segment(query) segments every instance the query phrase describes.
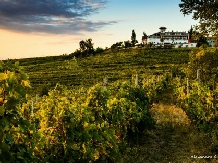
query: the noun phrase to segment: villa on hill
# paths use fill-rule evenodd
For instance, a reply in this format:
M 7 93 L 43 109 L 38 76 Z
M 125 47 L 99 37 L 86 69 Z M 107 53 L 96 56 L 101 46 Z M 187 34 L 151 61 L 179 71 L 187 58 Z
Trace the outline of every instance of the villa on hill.
M 160 31 L 149 36 L 145 37 L 143 35 L 142 40 L 143 44 L 146 44 L 151 43 L 155 46 L 160 46 L 164 45 L 165 46 L 170 45 L 174 45 L 176 47 L 180 47 L 178 46 L 185 47 L 196 47 L 197 44 L 195 43 L 190 43 L 189 34 L 186 32 L 173 32 L 175 31 L 169 32 L 170 31 L 166 32 L 167 27 L 159 27 Z

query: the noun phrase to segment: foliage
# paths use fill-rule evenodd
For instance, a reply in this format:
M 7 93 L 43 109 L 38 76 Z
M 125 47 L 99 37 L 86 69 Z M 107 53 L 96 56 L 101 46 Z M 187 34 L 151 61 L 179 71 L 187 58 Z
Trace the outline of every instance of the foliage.
M 120 48 L 123 46 L 123 42 L 118 42 L 114 44 L 111 46 L 111 49 L 115 49 Z
M 40 94 L 43 86 L 50 82 L 51 87 L 55 87 L 56 83 L 60 83 L 62 85 L 78 87 L 89 87 L 101 81 L 105 75 L 107 75 L 110 83 L 119 79 L 123 80 L 132 78 L 132 72 L 136 71 L 140 76 L 148 72 L 149 74 L 158 72 L 158 73 L 162 74 L 170 71 L 172 66 L 176 66 L 181 67 L 181 64 L 186 64 L 189 60 L 189 53 L 193 48 L 167 49 L 147 49 L 141 48 L 135 49 L 129 48 L 127 49 L 115 49 L 115 54 L 111 48 L 100 55 L 96 55 L 87 57 L 76 57 L 76 61 L 73 61 L 73 56 L 71 55 L 65 58 L 63 56 L 57 57 L 46 57 L 30 59 L 31 58 L 24 59 L 20 59 L 20 65 L 24 65 L 25 71 L 28 75 L 31 83 L 32 88 L 29 93 L 32 94 Z M 152 65 L 153 69 L 149 70 Z
M 217 106 L 218 100 L 217 102 L 218 89 L 212 90 L 210 90 L 208 86 L 202 83 L 198 83 L 197 81 L 192 81 L 189 85 L 188 90 L 189 88 L 189 92 L 187 92 L 187 88 L 184 81 L 178 80 L 180 79 L 175 79 L 174 83 L 175 85 L 175 94 L 177 98 L 179 106 L 181 106 L 192 121 L 192 123 L 196 124 L 199 129 L 200 130 L 208 133 L 213 141 L 213 145 L 211 144 L 212 149 L 217 152 L 218 150 L 218 128 L 217 123 L 218 117 Z
M 146 33 L 144 31 L 143 33 L 142 40 L 149 38 L 148 37 Z
M 202 48 L 204 47 L 200 48 L 198 52 L 194 51 L 191 53 L 190 54 L 190 63 L 189 63 L 187 71 L 188 75 L 189 78 L 194 79 L 196 78 L 197 70 L 200 69 L 200 77 L 203 82 L 211 82 L 209 83 L 215 82 L 212 80 L 215 80 L 217 75 L 218 59 L 218 52 L 217 48 Z
M 35 141 L 31 141 L 31 138 L 34 137 L 33 133 L 34 127 L 20 114 L 19 109 L 19 105 L 21 100 L 25 101 L 26 95 L 25 90 L 29 85 L 28 77 L 22 70 L 19 66 L 19 61 L 14 64 L 8 61 L 4 63 L 1 60 L 0 65 L 0 92 L 1 90 L 0 99 L 0 157 L 0 161 L 5 163 L 10 162 L 31 162 L 34 158 L 33 152 L 34 154 Z
M 163 92 L 167 89 L 168 89 L 169 85 L 169 82 L 170 78 L 169 74 L 164 74 L 166 75 L 161 75 L 155 76 L 157 75 L 148 76 L 142 81 L 143 87 L 147 92 L 147 96 L 148 96 L 150 102 L 158 102 L 159 99 Z
M 198 20 L 199 20 L 200 25 L 198 26 L 200 31 L 201 31 L 205 34 L 210 35 L 216 35 L 217 38 L 218 30 L 217 32 L 218 22 L 218 10 L 217 12 L 218 5 L 218 1 L 214 0 L 209 0 L 205 1 L 199 0 L 192 1 L 194 0 L 181 0 L 181 2 L 178 6 L 182 9 L 180 10 L 184 15 L 188 15 L 192 13 L 193 13 L 193 19 Z
M 57 69 L 62 70 L 74 69 L 78 68 L 78 65 L 76 57 L 74 56 L 71 60 L 67 60 L 63 61 L 63 65 L 57 66 Z
M 138 41 L 136 39 L 136 34 L 134 30 L 132 30 L 131 42 L 133 47 L 134 47 L 137 42 L 138 44 Z
M 94 50 L 92 40 L 90 37 L 89 39 L 85 41 L 81 40 L 79 43 L 81 54 L 83 56 L 88 56 L 94 53 Z
M 32 65 L 26 68 L 32 76 L 33 82 L 38 80 L 32 75 L 41 76 L 40 80 L 56 82 L 62 80 L 67 76 L 67 80 L 66 84 L 75 77 L 77 80 L 86 72 L 83 78 L 87 84 L 91 84 L 97 81 L 97 77 L 102 79 L 102 75 L 107 70 L 110 81 L 114 80 L 115 82 L 108 84 L 107 87 L 97 84 L 87 89 L 83 88 L 78 89 L 59 85 L 56 85 L 55 89 L 48 92 L 47 96 L 39 97 L 36 101 L 25 94 L 25 89 L 29 84 L 27 76 L 18 65 L 18 63 L 14 64 L 1 62 L 0 67 L 0 89 L 2 93 L 0 95 L 0 139 L 0 161 L 5 162 L 98 162 L 125 162 L 123 156 L 128 153 L 130 141 L 138 140 L 138 136 L 146 130 L 154 127 L 155 122 L 151 116 L 150 111 L 152 104 L 159 102 L 164 92 L 173 85 L 175 89 L 175 97 L 178 98 L 178 105 L 182 107 L 193 123 L 197 125 L 199 129 L 208 133 L 214 143 L 213 150 L 218 150 L 217 102 L 218 88 L 214 87 L 214 91 L 208 85 L 194 81 L 190 83 L 190 91 L 187 95 L 185 82 L 177 78 L 172 83 L 170 74 L 164 75 L 162 64 L 166 66 L 166 71 L 172 71 L 172 76 L 185 75 L 180 68 L 180 64 L 188 62 L 187 54 L 190 50 L 186 49 L 182 50 L 174 49 L 169 50 L 165 49 L 148 49 L 144 50 L 132 49 L 131 53 L 127 53 L 119 52 L 112 57 L 111 54 L 105 55 L 103 60 L 102 55 L 90 56 L 89 59 L 77 58 L 62 61 L 45 63 L 42 61 L 35 59 L 36 63 L 42 62 L 42 64 Z M 195 75 L 194 67 L 198 68 L 199 64 L 204 72 L 216 73 L 217 63 L 216 54 L 218 49 L 212 48 L 206 48 L 202 47 L 199 51 L 194 50 L 191 55 L 191 61 L 187 70 L 191 78 L 193 69 L 193 79 Z M 139 86 L 128 80 L 133 72 L 138 72 L 140 77 Z M 151 68 L 152 65 L 155 69 L 150 72 L 146 71 L 140 67 L 140 63 L 144 67 Z M 119 78 L 124 79 L 121 81 L 115 81 Z M 148 75 L 153 72 L 158 75 Z M 39 72 L 44 69 L 44 73 Z M 163 71 L 157 71 L 158 68 Z M 54 70 L 54 67 L 59 68 Z M 204 75 L 202 79 L 204 81 Z
M 202 45 L 209 45 L 209 44 L 205 35 L 199 31 L 197 25 L 194 29 L 194 30 L 191 28 L 192 29 L 188 32 L 191 34 L 190 37 L 191 42 L 196 42 L 197 43 L 197 47 L 200 47 Z
M 104 52 L 104 49 L 99 47 L 97 48 L 96 48 L 94 53 L 96 54 L 100 54 Z
M 146 90 L 138 86 L 133 86 L 128 82 L 123 82 L 117 81 L 107 88 L 99 84 L 96 85 L 88 89 L 88 91 L 82 90 L 74 91 L 70 90 L 63 86 L 57 85 L 55 89 L 49 92 L 49 95 L 41 97 L 38 102 L 34 107 L 34 113 L 30 120 L 35 125 L 38 130 L 36 132 L 41 136 L 38 138 L 41 142 L 36 145 L 35 149 L 37 149 L 34 153 L 36 157 L 44 162 L 122 162 L 122 156 L 124 153 L 127 146 L 127 140 L 131 140 L 135 137 L 135 133 L 143 132 L 147 128 L 154 126 L 154 121 L 151 117 L 149 111 L 151 107 L 151 103 L 148 98 Z M 23 114 L 31 106 L 31 102 L 27 102 L 22 108 Z
M 164 42 L 164 38 L 160 38 L 160 42 L 163 43 Z
M 130 41 L 128 40 L 129 41 L 124 41 L 124 47 L 127 48 L 131 47 L 132 45 Z

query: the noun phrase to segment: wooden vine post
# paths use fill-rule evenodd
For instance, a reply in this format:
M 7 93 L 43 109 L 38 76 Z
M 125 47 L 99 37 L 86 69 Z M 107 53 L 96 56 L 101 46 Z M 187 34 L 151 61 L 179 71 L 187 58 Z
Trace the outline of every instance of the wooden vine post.
M 200 82 L 200 69 L 198 69 L 197 72 L 197 78 L 199 84 Z
M 36 94 L 36 104 L 38 104 L 38 94 Z
M 189 93 L 189 78 L 187 78 L 187 96 Z
M 107 83 L 108 81 L 107 77 L 104 77 L 103 80 L 103 85 L 106 90 Z
M 135 84 L 137 87 L 138 83 L 138 74 L 136 74 L 135 79 Z

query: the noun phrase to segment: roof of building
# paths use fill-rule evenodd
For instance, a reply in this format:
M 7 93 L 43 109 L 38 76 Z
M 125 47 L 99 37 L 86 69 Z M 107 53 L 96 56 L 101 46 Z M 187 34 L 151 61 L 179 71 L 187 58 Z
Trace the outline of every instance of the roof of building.
M 180 36 L 181 37 L 188 36 L 188 33 L 184 32 L 166 32 L 164 33 L 158 32 L 156 33 L 155 33 L 151 35 L 149 35 L 149 37 L 156 36 L 160 36 L 158 37 L 164 36 L 168 36 L 166 37 L 171 36 L 177 36 L 175 37 Z

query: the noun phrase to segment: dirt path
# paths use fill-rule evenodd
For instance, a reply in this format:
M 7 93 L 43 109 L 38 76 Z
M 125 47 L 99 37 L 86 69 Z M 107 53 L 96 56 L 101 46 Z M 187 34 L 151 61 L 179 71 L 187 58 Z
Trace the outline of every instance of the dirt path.
M 180 108 L 178 108 L 173 105 L 160 103 L 161 104 L 155 104 L 151 110 L 152 115 L 156 121 L 156 125 L 155 129 L 146 132 L 143 137 L 141 137 L 133 152 L 130 157 L 132 162 L 137 163 L 199 163 L 210 162 L 213 163 L 218 162 L 218 155 L 216 156 L 210 152 L 209 146 L 211 142 L 210 138 L 205 134 L 198 131 L 190 124 L 190 121 L 184 111 Z M 208 159 L 198 158 L 193 157 L 201 157 L 213 157 Z

